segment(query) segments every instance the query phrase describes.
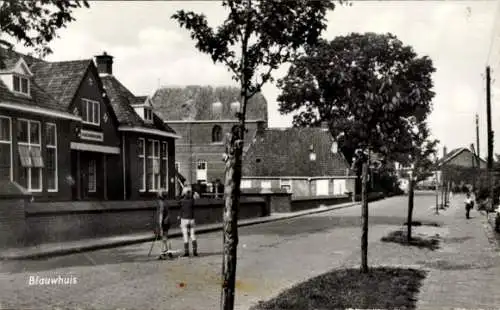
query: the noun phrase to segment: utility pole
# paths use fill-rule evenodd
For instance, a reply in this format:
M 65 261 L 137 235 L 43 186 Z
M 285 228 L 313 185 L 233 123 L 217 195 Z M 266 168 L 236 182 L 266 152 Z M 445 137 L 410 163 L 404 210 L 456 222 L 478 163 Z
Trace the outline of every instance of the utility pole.
M 477 154 L 478 160 L 477 158 L 478 164 L 480 161 L 480 144 L 479 127 L 479 117 L 477 113 L 476 114 L 475 122 L 476 124 L 476 144 Z
M 479 124 L 479 116 L 476 112 L 476 119 L 475 117 L 476 127 L 476 153 L 476 175 L 477 179 L 476 180 L 477 184 L 475 184 L 476 186 L 476 190 L 478 190 L 482 187 L 481 181 L 481 177 L 482 173 L 481 169 L 480 148 Z
M 487 122 L 488 153 L 487 164 L 487 176 L 489 192 L 490 201 L 493 207 L 493 185 L 492 178 L 493 156 L 493 136 L 491 116 L 491 83 L 490 68 L 488 65 L 486 68 L 486 88 Z

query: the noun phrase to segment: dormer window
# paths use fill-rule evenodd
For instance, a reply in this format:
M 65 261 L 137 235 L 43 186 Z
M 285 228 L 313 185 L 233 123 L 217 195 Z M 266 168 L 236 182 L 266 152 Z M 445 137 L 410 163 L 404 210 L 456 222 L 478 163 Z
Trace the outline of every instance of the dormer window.
M 13 88 L 14 92 L 25 94 L 25 95 L 29 95 L 30 94 L 29 89 L 29 80 L 28 78 L 17 75 L 13 75 Z
M 148 108 L 144 108 L 144 117 L 145 121 L 149 121 L 152 122 L 153 120 L 153 113 L 152 109 Z

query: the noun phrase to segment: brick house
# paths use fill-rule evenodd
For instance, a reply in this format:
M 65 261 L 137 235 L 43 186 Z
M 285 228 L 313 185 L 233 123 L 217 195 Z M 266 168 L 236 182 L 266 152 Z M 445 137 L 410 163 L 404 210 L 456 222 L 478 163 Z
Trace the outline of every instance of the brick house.
M 166 87 L 158 89 L 153 96 L 153 104 L 159 115 L 177 132 L 182 136 L 176 143 L 176 165 L 178 170 L 186 179 L 190 183 L 206 183 L 211 184 L 218 179 L 223 182 L 225 166 L 221 156 L 225 152 L 223 141 L 224 135 L 230 131 L 238 122 L 235 116 L 240 106 L 239 100 L 240 94 L 239 88 L 232 87 L 188 86 L 183 88 L 177 87 Z M 247 108 L 246 126 L 247 130 L 245 149 L 250 144 L 251 138 L 255 133 L 259 124 L 267 128 L 267 102 L 262 94 L 256 94 L 250 101 Z
M 140 198 L 142 189 L 131 181 L 143 178 L 144 169 L 130 169 L 146 158 L 155 163 L 154 176 L 156 184 L 167 184 L 168 167 L 173 167 L 175 159 L 174 146 L 175 132 L 157 118 L 148 125 L 123 122 L 124 113 L 119 108 L 122 103 L 112 102 L 115 94 L 110 88 L 110 99 L 98 73 L 106 69 L 111 74 L 112 57 L 105 55 L 96 57 L 99 71 L 92 59 L 56 62 L 48 62 L 11 51 L 2 50 L 4 61 L 0 74 L 0 173 L 29 190 L 37 201 L 100 200 L 115 200 Z M 154 155 L 150 156 L 148 150 L 138 157 L 131 145 L 137 144 L 139 134 L 146 141 L 154 140 L 152 148 Z M 155 190 L 158 186 L 145 188 L 144 196 Z M 140 111 L 133 108 L 130 112 L 141 118 Z
M 333 138 L 325 124 L 320 128 L 269 128 L 259 127 L 243 159 L 243 173 L 241 185 L 242 189 L 254 188 L 261 189 L 281 188 L 291 192 L 293 197 L 324 196 L 336 196 L 354 192 L 356 176 L 350 170 L 349 164 L 345 157 L 337 148 Z

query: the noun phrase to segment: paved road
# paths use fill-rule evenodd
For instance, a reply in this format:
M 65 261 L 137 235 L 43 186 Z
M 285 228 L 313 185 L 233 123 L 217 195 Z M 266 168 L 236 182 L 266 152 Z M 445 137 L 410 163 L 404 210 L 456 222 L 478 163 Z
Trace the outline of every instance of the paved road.
M 220 293 L 219 277 L 221 265 L 221 233 L 199 235 L 200 258 L 184 258 L 172 261 L 161 261 L 147 257 L 150 243 L 33 261 L 2 262 L 0 268 L 0 309 L 24 308 L 45 309 L 63 308 L 102 309 L 218 309 Z M 271 297 L 290 285 L 322 273 L 332 268 L 359 265 L 360 223 L 360 207 L 353 207 L 294 219 L 240 228 L 240 243 L 238 259 L 237 309 L 247 309 L 253 302 Z M 378 245 L 381 237 L 405 222 L 407 197 L 395 197 L 370 204 L 370 255 L 377 256 L 375 251 L 382 250 Z M 415 219 L 432 217 L 434 196 L 417 195 L 415 207 Z M 60 276 L 77 283 L 63 285 L 29 285 L 30 278 L 55 277 Z M 181 249 L 181 239 L 174 241 L 174 247 Z

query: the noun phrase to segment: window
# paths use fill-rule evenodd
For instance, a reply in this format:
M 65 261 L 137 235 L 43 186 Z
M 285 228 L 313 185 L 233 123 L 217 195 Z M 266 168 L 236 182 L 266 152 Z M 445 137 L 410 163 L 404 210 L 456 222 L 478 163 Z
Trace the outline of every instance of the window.
M 252 183 L 251 180 L 241 180 L 240 187 L 241 189 L 246 188 L 244 189 L 251 188 Z
M 11 119 L 7 117 L 0 116 L 0 179 L 5 180 L 5 179 L 12 180 L 12 147 L 11 124 Z
M 148 108 L 144 108 L 144 116 L 145 120 L 150 121 L 154 120 L 153 119 L 153 114 L 152 109 Z
M 82 99 L 82 116 L 83 122 L 96 125 L 100 125 L 100 106 L 99 102 L 86 99 Z
M 140 191 L 145 191 L 146 189 L 146 168 L 145 147 L 145 141 L 143 138 L 139 138 L 138 141 L 138 150 L 139 156 L 138 154 L 139 160 L 139 178 L 141 181 L 141 186 Z
M 19 183 L 30 191 L 42 191 L 42 169 L 44 165 L 43 159 L 41 153 L 41 129 L 40 122 L 28 120 L 19 119 L 17 123 L 17 128 L 18 150 L 20 159 L 19 164 Z
M 46 146 L 47 156 L 46 155 L 47 163 L 46 167 L 47 179 L 47 187 L 48 191 L 56 192 L 58 189 L 58 181 L 57 158 L 57 131 L 56 124 L 50 123 L 46 123 L 45 133 L 46 143 L 45 141 Z
M 280 179 L 280 188 L 286 190 L 286 192 L 291 193 L 292 191 L 292 183 L 290 179 Z
M 20 93 L 24 94 L 29 95 L 29 79 L 25 77 L 22 77 L 17 75 L 13 75 L 13 88 L 14 92 Z
M 212 103 L 212 115 L 214 119 L 220 118 L 221 117 L 223 105 L 221 105 L 223 104 L 219 101 Z
M 238 111 L 239 113 L 240 107 L 240 102 L 236 101 L 230 104 L 231 113 L 235 116 L 237 115 L 235 115 Z
M 261 181 L 261 188 L 264 189 L 270 189 L 271 187 L 271 181 Z
M 168 189 L 168 146 L 167 142 L 162 142 L 162 147 L 161 154 L 162 158 L 161 175 L 161 188 Z
M 321 180 L 316 180 L 316 196 L 325 196 L 329 194 L 329 180 L 325 179 Z
M 207 162 L 203 160 L 198 160 L 197 165 L 197 181 L 206 182 L 207 180 Z
M 158 140 L 148 140 L 147 173 L 147 183 L 148 181 L 147 187 L 149 191 L 157 191 L 160 187 L 161 176 L 160 161 L 160 144 Z
M 212 142 L 221 142 L 222 140 L 222 129 L 219 125 L 215 125 L 213 128 L 212 133 Z
M 96 167 L 96 160 L 92 159 L 89 161 L 88 168 L 88 192 L 96 192 Z
M 336 179 L 332 181 L 334 182 L 333 183 L 334 195 L 343 195 L 347 192 L 346 185 L 346 180 Z

